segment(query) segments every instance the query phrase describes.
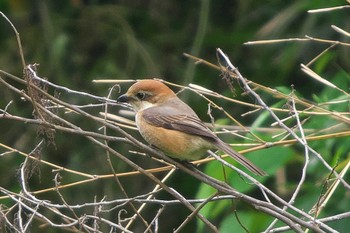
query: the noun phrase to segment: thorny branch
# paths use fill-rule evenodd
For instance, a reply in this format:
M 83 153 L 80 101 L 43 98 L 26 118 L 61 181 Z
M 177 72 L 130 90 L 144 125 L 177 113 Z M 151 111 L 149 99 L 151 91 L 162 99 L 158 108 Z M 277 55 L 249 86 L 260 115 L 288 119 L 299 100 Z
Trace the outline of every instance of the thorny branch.
M 105 104 L 116 104 L 110 97 L 102 97 L 68 88 L 39 77 L 35 65 L 26 65 L 22 51 L 19 34 L 10 21 L 0 12 L 3 17 L 8 21 L 15 31 L 24 70 L 24 79 L 0 70 L 0 74 L 7 78 L 0 77 L 0 84 L 32 104 L 36 119 L 11 114 L 11 100 L 0 112 L 0 119 L 7 119 L 19 124 L 23 123 L 37 125 L 44 129 L 49 138 L 53 138 L 57 131 L 67 134 L 79 135 L 106 153 L 109 162 L 111 174 L 105 175 L 98 175 L 67 168 L 50 162 L 2 144 L 0 146 L 7 150 L 0 157 L 21 155 L 26 158 L 19 167 L 19 183 L 21 190 L 16 192 L 0 186 L 1 200 L 7 199 L 11 206 L 0 206 L 0 230 L 2 225 L 14 232 L 27 232 L 34 221 L 51 227 L 73 231 L 101 232 L 100 227 L 107 227 L 111 232 L 117 229 L 123 232 L 132 232 L 129 228 L 137 221 L 141 221 L 146 232 L 158 232 L 160 222 L 158 220 L 164 211 L 172 205 L 183 206 L 191 212 L 176 229 L 179 231 L 194 218 L 199 218 L 212 232 L 218 232 L 218 227 L 199 211 L 208 203 L 223 200 L 243 201 L 258 210 L 275 218 L 264 232 L 280 232 L 292 229 L 296 232 L 303 232 L 307 229 L 316 232 L 338 232 L 325 223 L 350 217 L 350 212 L 319 218 L 294 205 L 307 178 L 310 158 L 309 153 L 317 158 L 335 178 L 334 186 L 330 188 L 326 198 L 330 198 L 334 190 L 340 183 L 349 191 L 350 186 L 343 178 L 350 166 L 346 166 L 339 175 L 317 151 L 308 145 L 309 140 L 318 140 L 322 137 L 332 137 L 329 135 L 317 135 L 313 137 L 304 133 L 303 122 L 300 118 L 300 114 L 319 115 L 328 115 L 344 123 L 350 123 L 347 113 L 333 113 L 319 106 L 314 106 L 294 95 L 288 96 L 250 81 L 243 77 L 227 56 L 219 48 L 217 51 L 220 58 L 219 62 L 225 62 L 221 67 L 193 57 L 197 61 L 224 72 L 229 81 L 238 79 L 244 90 L 256 100 L 259 104 L 243 103 L 194 84 L 184 87 L 177 84 L 169 84 L 193 91 L 209 102 L 211 107 L 219 108 L 231 120 L 249 133 L 249 128 L 242 126 L 226 111 L 208 97 L 213 97 L 255 108 L 249 114 L 264 109 L 292 139 L 273 142 L 266 142 L 250 131 L 256 143 L 256 150 L 281 145 L 296 143 L 304 147 L 304 165 L 301 172 L 301 177 L 290 199 L 286 201 L 263 183 L 233 165 L 214 153 L 209 151 L 213 158 L 194 162 L 204 164 L 215 159 L 228 168 L 237 172 L 246 182 L 260 190 L 262 198 L 261 199 L 242 193 L 229 184 L 205 174 L 197 167 L 175 161 L 149 146 L 142 143 L 125 131 L 122 123 L 116 124 L 106 119 L 107 110 L 103 119 L 82 110 Z M 95 182 L 113 177 L 124 194 L 124 198 L 116 198 L 107 201 L 105 197 L 97 201 L 95 196 L 93 201 L 74 204 L 69 203 L 61 189 L 71 189 L 88 182 Z M 213 188 L 214 192 L 206 198 L 198 199 L 190 199 L 181 194 L 181 190 L 176 190 L 166 185 L 166 180 L 176 172 L 176 168 Z M 28 172 L 30 160 L 52 168 L 55 176 L 53 187 L 41 190 L 31 190 Z M 168 165 L 151 169 L 145 169 L 142 164 L 136 163 L 108 144 L 111 142 L 129 144 L 140 149 L 159 161 Z M 269 107 L 254 89 L 256 87 L 291 103 L 290 117 L 296 120 L 296 127 L 288 127 L 275 112 L 286 112 L 285 109 Z M 118 179 L 121 175 L 130 177 L 138 174 L 148 178 L 154 185 L 154 189 L 141 193 L 128 193 Z M 99 103 L 80 106 L 60 99 L 48 93 L 48 87 L 63 91 L 69 96 L 74 95 L 84 98 L 88 98 Z M 104 127 L 104 133 L 95 132 L 71 121 L 66 115 L 61 116 L 52 109 L 65 109 L 97 127 Z M 111 162 L 111 156 L 119 161 L 128 165 L 130 172 L 118 173 Z M 62 184 L 59 176 L 62 172 L 84 180 L 67 184 Z M 158 209 L 148 223 L 142 211 L 149 205 Z M 54 191 L 60 200 L 46 200 L 41 198 L 40 194 Z M 131 217 L 123 219 L 121 215 L 125 212 L 126 206 L 131 206 L 132 212 Z M 162 192 L 168 192 L 173 199 L 162 200 L 156 195 Z M 6 80 L 8 79 L 28 88 L 26 92 Z M 118 221 L 105 214 L 116 212 L 120 215 Z M 155 172 L 168 171 L 167 175 L 160 179 Z M 348 46 L 348 44 L 322 40 L 321 42 Z M 274 228 L 277 221 L 284 222 L 284 227 Z M 311 75 L 317 76 L 305 66 L 301 67 Z M 349 131 L 338 133 L 338 136 L 349 136 Z M 43 140 L 34 147 L 33 152 L 42 146 Z M 108 129 L 119 136 L 113 136 L 106 134 Z M 297 109 L 296 103 L 306 108 L 301 110 Z M 301 40 L 318 40 L 309 37 Z
M 122 129 L 89 114 L 76 107 L 75 107 L 52 96 L 41 90 L 37 86 L 32 86 L 36 91 L 40 92 L 53 102 L 69 109 L 90 119 L 105 125 L 109 128 L 113 129 L 121 133 L 129 140 L 128 142 L 144 149 L 148 152 L 170 163 L 176 164 L 177 167 L 204 182 L 215 188 L 223 194 L 229 194 L 236 198 L 239 198 L 253 205 L 257 208 L 278 218 L 294 229 L 300 231 L 299 225 L 312 229 L 316 232 L 323 232 L 313 225 L 297 218 L 292 217 L 290 214 L 281 210 L 270 202 L 269 198 L 265 198 L 268 202 L 261 201 L 245 195 L 236 191 L 231 187 L 204 174 L 192 167 L 184 166 L 183 164 L 179 164 L 151 148 L 139 142 L 126 133 Z M 161 186 L 165 190 L 172 194 L 189 208 L 194 211 L 195 209 L 189 205 L 189 202 L 179 195 L 179 193 L 175 192 L 146 171 L 106 145 L 98 141 L 91 136 L 85 135 L 89 140 L 110 152 L 126 162 L 131 166 L 138 170 Z M 312 217 L 302 211 L 297 209 L 280 198 L 257 181 L 248 175 L 236 168 L 226 164 L 228 166 L 234 169 L 260 187 L 263 192 L 265 197 L 267 197 L 266 192 L 278 201 L 308 218 L 311 222 Z M 66 121 L 59 118 L 44 107 L 38 104 L 38 108 L 47 115 L 75 130 L 80 134 L 81 134 L 82 129 Z M 27 95 L 4 81 L 2 78 L 0 81 L 7 86 L 23 96 L 29 101 L 32 101 Z M 199 215 L 200 218 L 210 226 L 211 224 Z M 322 222 L 318 222 L 319 225 L 328 229 Z M 31 201 L 36 200 L 36 198 L 32 196 Z M 50 127 L 55 124 L 51 122 Z M 27 191 L 27 196 L 31 196 Z M 297 224 L 290 220 L 293 219 Z M 212 230 L 216 229 L 211 226 Z M 220 161 L 220 157 L 216 158 Z

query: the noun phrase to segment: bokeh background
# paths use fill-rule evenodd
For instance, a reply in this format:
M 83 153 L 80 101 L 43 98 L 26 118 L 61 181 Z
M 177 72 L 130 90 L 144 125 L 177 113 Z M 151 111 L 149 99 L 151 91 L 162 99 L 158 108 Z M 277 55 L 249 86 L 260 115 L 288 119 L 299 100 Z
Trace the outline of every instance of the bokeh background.
M 248 41 L 288 38 L 302 38 L 306 35 L 313 37 L 349 42 L 349 37 L 342 36 L 329 26 L 335 25 L 350 32 L 349 9 L 310 15 L 307 10 L 333 6 L 345 5 L 346 1 L 337 0 L 257 1 L 210 0 L 172 1 L 143 0 L 125 1 L 88 1 L 74 0 L 48 1 L 0 0 L 0 9 L 11 21 L 19 31 L 27 64 L 39 63 L 38 74 L 59 85 L 105 97 L 112 85 L 91 83 L 96 79 L 142 79 L 148 77 L 156 77 L 182 85 L 194 83 L 231 97 L 232 93 L 218 71 L 202 64 L 197 64 L 182 54 L 187 53 L 217 64 L 216 48 L 221 48 L 245 77 L 268 87 L 289 89 L 292 84 L 300 96 L 311 101 L 332 99 L 336 94 L 300 72 L 300 63 L 307 63 L 330 45 L 309 41 L 279 43 L 259 45 L 243 45 Z M 42 158 L 58 165 L 95 174 L 109 174 L 111 171 L 107 164 L 104 152 L 89 143 L 83 137 L 56 132 L 54 142 L 48 144 L 41 152 Z M 251 233 L 261 231 L 271 222 L 270 218 L 241 203 L 222 202 L 207 213 L 223 232 L 244 232 L 231 212 L 233 205 Z M 348 91 L 349 85 L 349 47 L 337 46 L 325 54 L 314 66 L 316 70 Z M 0 119 L 0 143 L 29 153 L 40 139 L 36 126 Z M 114 199 L 122 195 L 115 182 L 98 181 L 61 190 L 67 202 L 77 204 L 105 197 Z M 1 16 L 0 21 L 0 69 L 21 77 L 23 70 L 14 33 L 9 24 Z M 302 167 L 302 157 L 294 158 L 300 152 L 297 147 L 289 150 L 276 149 L 275 154 L 288 155 L 278 162 L 287 175 L 287 182 L 281 190 L 274 175 L 264 180 L 268 186 L 288 198 L 301 173 L 294 169 Z M 24 158 L 13 155 L 0 158 L 0 186 L 16 191 L 20 189 L 17 170 Z M 194 179 L 178 171 L 168 183 L 188 198 L 197 197 L 203 187 Z M 16 94 L 0 86 L 0 105 L 2 110 L 10 100 L 14 100 L 8 111 L 30 118 L 33 110 L 29 104 L 20 100 Z M 163 214 L 160 232 L 169 232 L 183 221 L 189 212 L 182 207 L 172 206 Z M 325 154 L 334 154 L 343 159 L 349 156 L 349 140 L 345 138 L 338 140 L 331 140 L 314 145 Z M 315 166 L 310 175 L 312 179 L 305 186 L 304 194 L 299 201 L 306 208 L 312 205 L 308 200 L 322 193 L 322 180 Z M 30 189 L 35 190 L 53 186 L 54 174 L 49 167 L 41 165 L 30 181 Z M 197 95 L 186 91 L 180 94 L 204 120 L 209 121 L 207 114 L 207 103 Z M 121 180 L 130 194 L 154 187 L 145 177 L 126 177 Z M 349 211 L 349 191 L 341 190 L 334 199 L 330 213 Z M 225 107 L 245 125 L 250 126 L 257 120 L 254 116 L 239 117 L 248 110 L 238 105 Z M 61 93 L 62 97 L 74 104 L 89 104 L 91 100 Z M 206 232 L 201 224 L 194 220 L 187 227 L 185 232 Z M 83 123 L 74 116 L 70 118 L 85 129 L 97 130 L 97 126 L 88 121 Z M 151 168 L 154 162 L 130 153 L 130 158 Z M 44 199 L 60 201 L 55 192 L 46 192 L 39 197 Z M 335 223 L 336 228 L 343 232 L 350 224 L 348 219 Z M 117 160 L 112 161 L 119 172 L 130 170 L 126 165 Z M 77 177 L 62 173 L 62 183 L 76 182 Z M 249 100 L 237 86 L 235 99 Z M 39 228 L 40 223 L 35 223 L 32 232 L 47 232 L 45 228 Z M 115 144 L 122 152 L 134 149 L 127 145 Z M 142 232 L 142 224 L 138 224 L 132 231 Z M 88 110 L 96 116 L 103 108 Z M 125 92 L 130 84 L 121 84 L 121 92 Z M 0 200 L 1 205 L 10 205 L 10 200 Z M 145 215 L 157 211 L 155 207 L 148 209 Z M 219 119 L 225 116 L 218 110 L 215 117 Z M 50 229 L 50 232 L 60 232 L 62 229 Z M 169 198 L 168 194 L 162 193 L 160 197 Z M 272 174 L 277 174 L 278 168 L 273 168 Z M 112 98 L 118 97 L 119 93 L 115 91 Z M 136 137 L 141 139 L 136 132 L 130 132 Z M 257 190 L 246 190 L 254 195 Z M 326 120 L 315 124 L 328 124 Z M 0 153 L 4 152 L 5 148 L 0 148 Z M 228 103 L 218 101 L 223 105 Z

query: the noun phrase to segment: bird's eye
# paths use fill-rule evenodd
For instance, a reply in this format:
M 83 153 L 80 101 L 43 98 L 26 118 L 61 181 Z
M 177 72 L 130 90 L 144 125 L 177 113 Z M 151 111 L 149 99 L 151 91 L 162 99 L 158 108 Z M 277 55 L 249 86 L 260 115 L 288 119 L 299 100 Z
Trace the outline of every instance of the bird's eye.
M 142 92 L 138 92 L 136 95 L 136 96 L 139 100 L 143 100 L 145 98 L 146 94 Z

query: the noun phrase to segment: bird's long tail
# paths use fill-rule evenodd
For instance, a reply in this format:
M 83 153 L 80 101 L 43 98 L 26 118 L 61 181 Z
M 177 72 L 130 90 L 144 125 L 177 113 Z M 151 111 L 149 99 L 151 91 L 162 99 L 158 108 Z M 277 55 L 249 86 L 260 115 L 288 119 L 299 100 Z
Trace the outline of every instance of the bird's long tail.
M 235 160 L 242 165 L 252 172 L 257 175 L 263 176 L 267 175 L 263 170 L 259 168 L 246 158 L 242 155 L 232 149 L 230 146 L 219 139 L 213 144 L 217 147 L 216 148 L 224 152 L 229 155 Z

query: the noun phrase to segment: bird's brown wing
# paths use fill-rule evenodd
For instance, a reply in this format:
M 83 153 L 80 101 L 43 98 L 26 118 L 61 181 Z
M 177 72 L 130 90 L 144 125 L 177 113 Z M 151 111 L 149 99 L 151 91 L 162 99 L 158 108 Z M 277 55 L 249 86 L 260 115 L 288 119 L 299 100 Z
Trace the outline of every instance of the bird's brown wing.
M 190 114 L 186 115 L 179 112 L 185 112 L 178 108 L 188 108 L 188 106 L 181 105 L 176 108 L 163 106 L 161 107 L 151 107 L 143 111 L 142 115 L 148 123 L 158 127 L 162 127 L 167 129 L 176 130 L 190 134 L 200 136 L 205 139 L 213 143 L 213 144 L 217 149 L 221 150 L 229 155 L 238 162 L 254 173 L 262 176 L 266 175 L 266 173 L 240 154 L 232 149 L 231 147 L 222 141 L 214 134 L 210 131 L 207 127 L 198 117 L 193 111 L 192 109 L 184 109 Z
M 159 108 L 161 107 L 152 107 L 143 111 L 142 115 L 147 122 L 155 126 L 162 127 L 167 129 L 176 130 L 190 134 L 195 135 L 201 136 L 208 140 L 213 140 L 214 142 L 217 138 L 217 136 L 213 134 L 203 122 L 199 119 L 197 115 L 191 114 L 189 115 L 179 114 L 177 110 L 175 109 L 165 107 Z

